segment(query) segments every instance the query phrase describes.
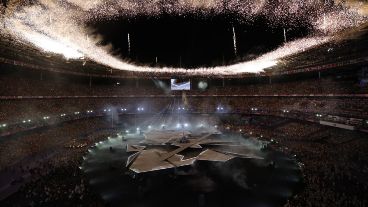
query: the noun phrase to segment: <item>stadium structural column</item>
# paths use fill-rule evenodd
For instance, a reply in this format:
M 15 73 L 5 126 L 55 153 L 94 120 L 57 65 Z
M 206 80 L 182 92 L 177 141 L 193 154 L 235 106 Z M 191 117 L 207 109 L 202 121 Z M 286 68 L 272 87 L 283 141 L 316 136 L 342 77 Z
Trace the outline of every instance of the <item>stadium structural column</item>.
M 139 80 L 140 79 L 136 78 L 136 88 L 139 88 Z
M 318 76 L 320 80 L 321 78 L 321 73 L 322 72 L 318 71 Z
M 222 78 L 222 87 L 225 87 L 225 80 L 226 79 Z
M 272 76 L 269 76 L 269 84 L 272 84 Z
M 89 79 L 89 86 L 91 89 L 92 81 L 92 76 L 90 74 Z
M 40 75 L 40 80 L 43 81 L 43 72 L 41 72 Z

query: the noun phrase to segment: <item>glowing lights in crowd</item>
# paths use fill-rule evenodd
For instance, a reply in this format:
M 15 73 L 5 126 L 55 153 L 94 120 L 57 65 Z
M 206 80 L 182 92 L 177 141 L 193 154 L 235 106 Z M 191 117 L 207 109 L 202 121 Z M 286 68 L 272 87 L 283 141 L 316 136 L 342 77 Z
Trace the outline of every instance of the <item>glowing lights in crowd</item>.
M 0 31 L 1 35 L 9 35 L 20 43 L 32 44 L 44 51 L 63 55 L 67 59 L 82 59 L 86 58 L 114 69 L 138 72 L 159 73 L 172 73 L 192 75 L 232 75 L 242 73 L 259 73 L 265 69 L 276 65 L 284 57 L 302 52 L 306 50 L 329 41 L 343 29 L 355 27 L 367 21 L 366 16 L 355 8 L 337 4 L 328 5 L 321 1 L 284 1 L 246 0 L 242 1 L 230 0 L 223 4 L 218 1 L 207 1 L 203 4 L 196 1 L 148 1 L 143 4 L 138 4 L 134 2 L 113 0 L 109 1 L 99 0 L 90 1 L 72 0 L 61 1 L 51 0 L 49 1 L 39 1 L 33 4 L 27 4 L 22 1 L 12 1 L 8 11 L 3 14 L 0 19 L 1 23 Z M 85 23 L 92 20 L 113 18 L 122 16 L 135 17 L 141 14 L 156 16 L 162 13 L 175 14 L 182 14 L 195 11 L 200 15 L 205 16 L 209 13 L 221 14 L 225 11 L 230 11 L 237 14 L 242 20 L 251 23 L 259 16 L 266 17 L 271 24 L 282 24 L 286 26 L 300 24 L 312 25 L 314 32 L 311 36 L 286 43 L 274 51 L 269 52 L 251 61 L 238 63 L 234 65 L 194 69 L 162 67 L 162 68 L 134 65 L 112 55 L 111 48 L 101 46 L 97 44 L 102 39 L 97 37 L 89 37 L 90 32 Z M 233 28 L 233 35 L 234 49 L 236 52 L 236 43 L 235 28 Z M 131 38 L 128 33 L 129 52 L 131 45 Z
M 186 128 L 190 125 L 188 123 L 180 124 L 182 123 L 177 123 L 176 128 L 183 128 L 184 127 Z
M 182 123 L 179 122 L 179 123 L 172 125 L 169 126 L 172 127 L 176 127 L 177 129 L 186 128 L 190 127 L 190 124 L 186 122 Z M 30 120 L 32 119 L 25 119 L 21 122 L 17 124 L 23 123 L 24 124 L 33 122 Z M 289 113 L 291 112 L 287 109 L 278 109 L 284 113 Z M 260 110 L 259 109 L 255 107 L 252 107 L 251 110 L 252 111 L 256 112 Z M 200 123 L 196 126 L 199 128 L 205 127 L 203 123 Z M 318 113 L 314 115 L 318 118 L 324 117 L 323 116 L 323 115 Z M 142 107 L 138 107 L 137 110 L 138 111 L 140 112 L 144 110 L 144 108 Z M 50 116 L 45 116 L 41 119 L 46 120 L 50 119 Z M 216 109 L 222 111 L 220 110 L 224 110 L 224 108 L 220 106 L 219 105 Z M 74 112 L 74 116 L 75 114 L 78 118 L 80 113 L 81 112 Z M 3 128 L 7 126 L 7 124 L 0 124 L 0 127 Z M 92 113 L 95 111 L 91 110 L 87 110 L 87 115 L 88 113 Z M 64 113 L 59 115 L 61 116 L 59 117 L 64 117 L 67 115 Z M 104 109 L 103 112 L 111 111 L 111 109 Z M 165 124 L 161 124 L 161 128 L 165 128 L 166 126 Z M 148 129 L 152 129 L 152 125 L 148 125 L 147 127 Z M 214 125 L 214 128 L 218 129 L 218 125 Z M 231 128 L 228 126 L 225 128 L 228 130 Z M 122 107 L 122 111 L 124 111 L 127 109 L 123 108 Z M 368 124 L 368 120 L 365 120 L 365 123 Z M 137 131 L 140 131 L 140 129 L 138 126 Z M 124 131 L 127 133 L 130 131 L 128 130 Z M 252 132 L 249 133 L 252 134 Z M 63 120 L 65 119 L 60 119 Z
M 217 109 L 217 111 L 223 111 L 225 109 L 223 107 L 219 106 L 215 109 Z

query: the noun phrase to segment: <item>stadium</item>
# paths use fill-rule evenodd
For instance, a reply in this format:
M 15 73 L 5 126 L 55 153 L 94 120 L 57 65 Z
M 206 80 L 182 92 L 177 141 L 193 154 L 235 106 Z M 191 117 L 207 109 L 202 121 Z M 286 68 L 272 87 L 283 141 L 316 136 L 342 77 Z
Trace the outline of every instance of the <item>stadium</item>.
M 0 206 L 187 206 L 236 207 L 367 206 L 368 138 L 368 3 L 362 0 L 322 0 L 300 1 L 268 0 L 195 0 L 191 1 L 161 0 L 154 1 L 118 0 L 0 0 Z

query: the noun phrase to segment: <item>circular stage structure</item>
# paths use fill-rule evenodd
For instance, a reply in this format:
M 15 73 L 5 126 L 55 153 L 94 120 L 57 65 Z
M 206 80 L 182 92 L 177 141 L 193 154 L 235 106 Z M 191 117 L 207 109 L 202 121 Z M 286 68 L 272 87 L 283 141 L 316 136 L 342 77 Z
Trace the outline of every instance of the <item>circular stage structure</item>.
M 264 141 L 238 134 L 218 134 L 208 133 L 192 134 L 179 131 L 165 130 L 151 132 L 121 135 L 97 143 L 89 149 L 83 161 L 81 168 L 86 175 L 92 188 L 111 206 L 209 206 L 213 207 L 220 206 L 283 206 L 287 201 L 303 187 L 301 169 L 296 161 L 282 153 L 271 148 Z M 162 134 L 169 134 L 172 139 L 156 140 L 154 136 L 162 138 Z

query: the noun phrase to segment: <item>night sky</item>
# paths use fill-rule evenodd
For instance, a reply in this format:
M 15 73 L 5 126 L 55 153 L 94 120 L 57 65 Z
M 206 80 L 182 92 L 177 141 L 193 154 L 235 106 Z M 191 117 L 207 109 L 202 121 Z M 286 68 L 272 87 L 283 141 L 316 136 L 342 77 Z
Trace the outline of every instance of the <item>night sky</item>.
M 225 65 L 245 60 L 249 60 L 263 53 L 273 50 L 284 43 L 283 29 L 287 28 L 287 36 L 288 40 L 292 40 L 301 37 L 307 36 L 310 32 L 307 24 L 302 24 L 292 28 L 281 25 L 272 25 L 264 18 L 260 17 L 250 23 L 239 21 L 237 17 L 230 14 L 201 16 L 188 14 L 185 16 L 172 16 L 165 14 L 156 17 L 140 16 L 133 18 L 124 18 L 109 20 L 104 20 L 97 22 L 90 22 L 89 26 L 95 30 L 95 34 L 100 34 L 103 38 L 100 45 L 105 45 L 111 43 L 115 54 L 127 60 L 139 65 L 182 67 L 191 68 L 203 66 L 208 66 Z M 232 26 L 235 28 L 237 43 L 237 57 L 234 52 Z M 130 35 L 130 40 L 131 50 L 129 55 L 128 51 L 128 32 Z M 158 64 L 156 65 L 155 60 L 156 55 L 158 58 Z

